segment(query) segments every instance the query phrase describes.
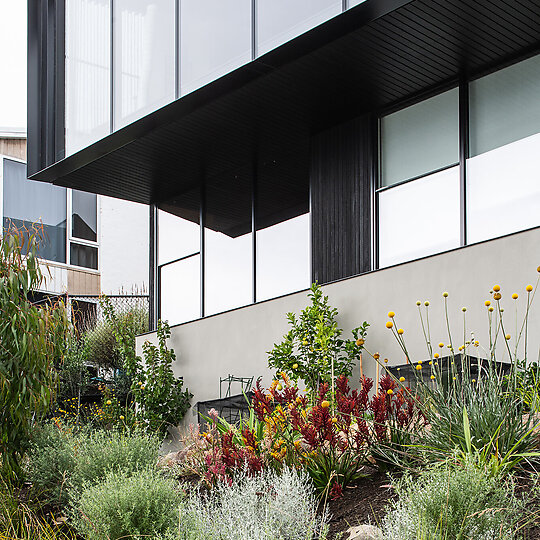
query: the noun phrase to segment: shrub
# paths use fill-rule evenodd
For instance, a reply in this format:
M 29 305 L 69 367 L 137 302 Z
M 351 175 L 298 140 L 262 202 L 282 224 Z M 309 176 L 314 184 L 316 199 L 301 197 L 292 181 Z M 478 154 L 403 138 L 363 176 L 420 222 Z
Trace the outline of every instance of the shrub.
M 280 344 L 275 344 L 273 350 L 269 352 L 269 367 L 276 369 L 278 373 L 284 372 L 294 381 L 303 380 L 311 395 L 315 396 L 319 384 L 324 383 L 332 384 L 332 377 L 342 375 L 349 377 L 352 373 L 352 369 L 362 350 L 367 331 L 368 323 L 364 322 L 362 326 L 354 329 L 352 333 L 354 339 L 346 340 L 342 338 L 343 330 L 338 327 L 336 320 L 338 313 L 337 309 L 330 307 L 328 303 L 328 297 L 323 295 L 321 288 L 316 283 L 312 285 L 309 295 L 312 305 L 303 310 L 298 319 L 294 313 L 288 313 L 287 316 L 291 329 Z
M 178 521 L 178 511 L 179 497 L 175 490 L 175 481 L 159 475 L 154 468 L 137 471 L 129 477 L 122 472 L 109 472 L 103 481 L 86 487 L 82 493 L 74 519 L 77 530 L 89 540 L 117 540 L 121 538 L 143 537 L 155 538 L 166 534 L 175 528 Z
M 49 496 L 61 502 L 77 500 L 84 486 L 101 481 L 110 471 L 122 472 L 126 477 L 140 470 L 156 466 L 160 442 L 157 437 L 139 432 L 95 431 L 82 430 L 75 434 L 69 427 L 58 424 L 54 424 L 37 431 L 30 454 L 29 473 L 36 486 L 46 492 Z
M 383 524 L 384 538 L 388 540 L 414 540 L 421 539 L 442 540 L 463 540 L 471 538 L 478 540 L 512 539 L 517 537 L 517 526 L 523 504 L 515 497 L 512 484 L 509 479 L 502 481 L 500 477 L 491 477 L 484 474 L 473 460 L 469 459 L 463 464 L 458 465 L 446 464 L 425 472 L 416 480 L 407 475 L 396 484 L 399 499 L 385 518 Z
M 266 540 L 282 539 L 297 540 L 326 539 L 328 516 L 326 512 L 317 515 L 317 504 L 310 481 L 305 473 L 298 473 L 291 469 L 285 467 L 280 475 L 270 470 L 256 476 L 242 476 L 229 483 L 219 483 L 218 488 L 205 497 L 193 493 L 180 504 L 179 540 L 235 540 L 239 539 Z
M 16 230 L 8 230 L 0 239 L 0 438 L 1 467 L 4 476 L 19 476 L 21 472 L 21 461 L 31 437 L 33 423 L 47 412 L 53 398 L 56 384 L 54 367 L 54 359 L 62 356 L 65 336 L 69 324 L 63 303 L 34 305 L 31 301 L 31 293 L 40 287 L 43 278 L 36 255 L 38 241 L 35 234 L 24 234 Z

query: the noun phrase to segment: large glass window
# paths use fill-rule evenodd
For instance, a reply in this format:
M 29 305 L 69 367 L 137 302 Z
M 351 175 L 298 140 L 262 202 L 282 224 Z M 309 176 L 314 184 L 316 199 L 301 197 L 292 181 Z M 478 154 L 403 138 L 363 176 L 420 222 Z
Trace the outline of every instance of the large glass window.
M 27 180 L 26 164 L 4 158 L 3 163 L 3 225 L 5 229 L 12 227 L 29 231 L 36 230 L 41 238 L 38 250 L 38 256 L 47 260 L 62 263 L 66 263 L 66 189 L 43 182 Z
M 115 130 L 174 100 L 175 96 L 175 0 L 115 0 L 114 19 L 114 54 Z
M 205 316 L 252 303 L 253 299 L 252 199 L 252 180 L 249 173 L 237 172 L 215 179 L 208 180 L 206 188 L 205 239 Z
M 460 246 L 460 177 L 458 164 L 459 158 L 459 89 L 454 89 L 381 118 L 380 161 L 380 187 L 378 194 L 379 267 L 383 267 Z
M 158 219 L 158 244 L 160 303 L 160 317 L 172 324 L 177 324 L 201 317 L 200 283 L 201 267 L 200 242 L 201 231 L 200 226 L 200 194 L 198 188 L 161 206 Z
M 257 55 L 261 55 L 301 34 L 342 12 L 342 0 L 257 0 L 257 18 L 256 22 L 257 28 Z
M 309 179 L 300 173 L 289 175 L 276 163 L 271 163 L 259 170 L 256 193 L 256 300 L 260 301 L 307 288 L 310 284 L 311 275 L 310 268 L 310 230 L 309 207 Z
M 456 88 L 381 118 L 381 166 L 380 187 L 389 186 L 410 179 L 418 177 L 457 163 L 459 159 L 459 121 L 458 108 L 459 92 Z
M 378 195 L 379 213 L 379 266 L 384 267 L 457 247 L 460 243 L 460 212 L 459 167 L 453 167 L 443 171 L 381 191 Z
M 66 89 L 65 94 L 66 104 L 65 117 L 66 139 L 66 154 L 71 154 L 106 136 L 110 131 L 110 63 L 111 49 L 110 36 L 111 0 L 66 0 L 66 57 L 65 61 Z
M 474 81 L 470 85 L 470 157 L 467 161 L 467 242 L 475 242 L 540 225 L 540 57 L 539 55 Z
M 180 27 L 180 82 L 182 95 L 190 92 L 250 61 L 252 54 L 252 27 L 251 0 L 181 0 Z
M 97 196 L 96 194 L 72 190 L 72 237 L 95 242 L 97 241 Z

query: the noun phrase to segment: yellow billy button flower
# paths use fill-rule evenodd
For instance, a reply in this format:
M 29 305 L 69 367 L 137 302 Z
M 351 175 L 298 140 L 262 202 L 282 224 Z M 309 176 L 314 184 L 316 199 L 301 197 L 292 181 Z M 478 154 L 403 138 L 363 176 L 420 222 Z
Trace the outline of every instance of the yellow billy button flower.
M 388 389 L 387 392 L 388 395 L 392 395 L 393 394 L 393 390 L 392 389 Z
M 442 342 L 440 342 L 438 346 L 441 348 L 445 347 L 444 346 L 444 343 Z
M 488 300 L 485 301 L 485 306 L 488 307 L 491 305 L 491 302 Z
M 540 266 L 537 267 L 537 272 L 539 272 L 540 274 Z
M 458 349 L 460 351 L 462 351 L 464 347 L 463 346 L 459 346 Z
M 472 379 L 472 383 L 476 383 L 476 379 Z
M 325 400 L 321 402 L 321 407 L 324 408 L 329 408 L 330 406 L 330 402 L 326 400 Z
M 493 297 L 496 300 L 500 300 L 502 297 L 502 295 L 498 292 L 496 292 Z
M 331 423 L 337 423 L 338 421 L 339 420 L 335 417 L 333 417 L 331 421 L 333 422 Z
M 449 295 L 449 293 L 447 292 L 443 292 L 442 296 L 445 298 L 447 298 Z
M 377 360 L 380 358 L 380 354 L 378 352 L 374 354 L 373 357 L 376 361 Z
M 434 358 L 439 358 L 439 353 L 435 353 L 434 356 Z
M 120 415 L 119 418 L 120 420 L 124 420 L 126 418 L 122 415 Z
M 489 307 L 488 311 L 491 312 L 495 311 L 494 310 L 494 308 L 493 307 Z
M 399 335 L 403 335 L 404 334 L 404 330 L 400 328 L 401 329 L 397 329 L 399 330 L 397 331 Z
M 405 380 L 405 376 L 404 378 L 403 376 L 399 378 L 400 383 L 401 382 L 404 382 Z
M 417 306 L 420 306 L 421 304 L 420 300 L 419 302 L 418 300 L 416 303 Z
M 388 358 L 385 358 L 384 361 L 384 363 L 388 363 L 389 359 L 388 361 Z
M 296 370 L 298 368 L 298 364 L 296 363 L 295 364 L 294 363 L 292 367 L 294 367 L 292 368 Z
M 393 326 L 393 322 L 391 321 L 387 321 L 386 324 L 386 328 L 391 329 Z
M 107 405 L 111 405 L 112 403 L 112 401 L 111 400 L 107 400 L 106 403 Z
M 278 391 L 281 391 L 282 389 L 283 388 L 281 383 L 276 386 L 276 387 Z
M 389 311 L 388 313 L 388 317 L 391 318 L 395 317 L 395 313 L 393 311 Z
M 456 380 L 456 377 L 454 375 L 453 380 Z
M 431 360 L 429 363 L 430 366 L 434 364 L 433 363 Z
M 435 375 L 431 375 L 430 379 L 431 377 L 431 380 L 434 380 L 436 378 Z
M 494 285 L 492 289 L 493 289 L 494 292 L 499 292 L 501 288 L 500 287 L 499 285 Z
M 528 292 L 532 292 L 533 288 L 533 286 L 531 285 L 527 285 L 526 287 L 526 291 Z
M 462 307 L 462 312 L 466 312 L 467 310 L 467 308 L 466 307 Z
M 416 370 L 420 370 L 422 369 L 422 365 L 418 364 L 416 367 Z
M 420 365 L 422 365 L 422 360 L 418 360 L 420 361 L 416 362 Z
M 306 346 L 308 345 L 308 341 L 304 339 L 302 342 L 303 345 Z
M 427 308 L 430 304 L 430 302 L 426 300 L 424 303 L 424 304 Z
M 506 334 L 505 337 L 506 340 L 510 340 L 511 339 L 511 335 L 510 334 Z
M 517 293 L 513 293 L 512 295 L 512 299 L 516 300 L 517 298 L 518 300 L 518 295 Z
M 360 338 L 356 341 L 356 345 L 359 346 L 360 346 L 364 345 L 365 341 L 364 339 Z

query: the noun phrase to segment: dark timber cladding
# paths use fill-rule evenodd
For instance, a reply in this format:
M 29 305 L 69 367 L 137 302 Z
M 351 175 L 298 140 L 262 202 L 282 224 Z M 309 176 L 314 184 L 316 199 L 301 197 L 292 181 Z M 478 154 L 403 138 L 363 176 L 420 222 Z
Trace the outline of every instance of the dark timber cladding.
M 371 115 L 363 117 L 324 131 L 313 137 L 311 148 L 311 169 L 310 173 L 312 214 L 312 267 L 313 279 L 321 283 L 326 283 L 370 270 L 371 262 L 371 209 L 371 185 L 374 167 L 376 123 Z

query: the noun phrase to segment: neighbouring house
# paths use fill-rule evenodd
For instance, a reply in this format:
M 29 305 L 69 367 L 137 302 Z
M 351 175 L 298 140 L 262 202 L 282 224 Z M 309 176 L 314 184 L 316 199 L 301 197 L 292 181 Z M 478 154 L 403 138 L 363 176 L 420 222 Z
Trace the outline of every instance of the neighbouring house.
M 513 316 L 510 294 L 518 291 L 517 307 L 523 311 L 526 285 L 535 281 L 540 260 L 540 3 L 534 0 L 29 0 L 28 93 L 28 176 L 33 180 L 149 205 L 149 282 L 153 325 L 160 316 L 173 324 L 171 342 L 179 355 L 177 369 L 198 402 L 218 397 L 220 376 L 269 377 L 265 354 L 287 329 L 284 313 L 303 308 L 309 283 L 318 281 L 340 312 L 340 323 L 347 331 L 367 319 L 371 324 L 367 347 L 389 358 L 389 365 L 404 363 L 403 355 L 385 327 L 386 312 L 394 310 L 414 359 L 426 357 L 415 301 L 430 301 L 432 340 L 448 342 L 440 295 L 448 290 L 451 328 L 462 337 L 464 316 L 481 345 L 488 339 L 484 301 L 494 283 L 501 284 L 507 314 Z M 531 314 L 529 352 L 536 359 L 540 340 L 540 310 Z M 364 370 L 374 377 L 376 364 L 365 355 Z
M 99 295 L 137 294 L 143 296 L 147 294 L 148 280 L 148 207 L 140 204 L 27 179 L 26 152 L 26 132 L 9 128 L 0 128 L 0 215 L 3 229 L 14 227 L 20 230 L 36 230 L 40 238 L 38 255 L 43 264 L 44 281 L 36 295 L 37 299 L 62 295 L 67 297 L 76 314 L 86 317 L 95 317 Z

